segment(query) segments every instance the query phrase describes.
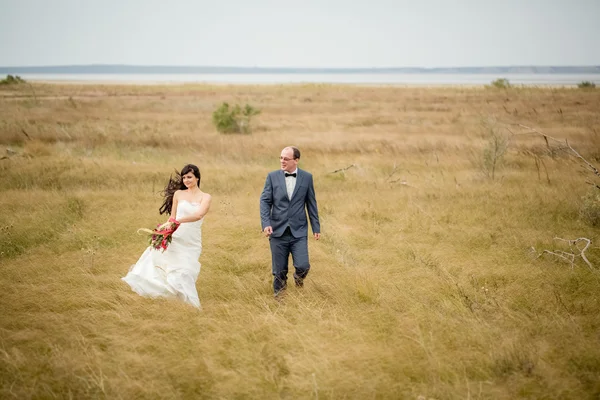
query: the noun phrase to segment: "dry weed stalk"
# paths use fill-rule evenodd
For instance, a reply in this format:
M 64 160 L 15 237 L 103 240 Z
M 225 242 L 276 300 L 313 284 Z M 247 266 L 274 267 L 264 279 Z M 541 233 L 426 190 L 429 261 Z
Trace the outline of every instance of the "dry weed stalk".
M 541 176 L 540 165 L 543 166 L 545 172 L 546 178 L 548 184 L 551 184 L 551 181 L 549 177 L 548 171 L 546 167 L 545 163 L 542 158 L 534 154 L 533 155 L 537 170 L 538 176 L 538 180 L 541 181 Z
M 394 166 L 391 173 L 387 176 L 386 181 L 389 181 L 396 172 L 398 168 L 398 167 L 395 161 Z

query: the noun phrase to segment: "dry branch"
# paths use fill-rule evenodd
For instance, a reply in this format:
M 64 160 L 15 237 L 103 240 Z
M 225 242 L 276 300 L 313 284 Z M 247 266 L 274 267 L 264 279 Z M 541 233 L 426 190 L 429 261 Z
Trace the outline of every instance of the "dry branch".
M 543 136 L 549 149 L 550 149 L 548 138 L 559 143 L 564 143 L 571 152 L 585 164 L 586 168 L 592 172 L 598 177 L 600 177 L 600 171 L 592 164 L 587 160 L 568 143 L 568 140 L 564 139 L 565 140 L 557 139 L 536 129 L 522 124 L 517 124 L 523 128 L 528 129 L 532 132 L 536 133 Z
M 591 240 L 584 237 L 579 238 L 571 240 L 555 237 L 554 240 L 562 241 L 568 243 L 571 251 L 571 253 L 561 250 L 556 250 L 552 251 L 548 250 L 545 250 L 538 254 L 538 259 L 545 254 L 550 254 L 570 263 L 572 268 L 574 267 L 576 258 L 581 257 L 588 266 L 590 270 L 594 271 L 593 267 L 591 263 L 585 254 L 585 252 L 591 244 Z M 577 244 L 581 242 L 585 243 L 585 246 L 581 249 Z M 575 249 L 578 253 L 576 255 Z
M 342 172 L 354 167 L 356 167 L 356 165 L 354 164 L 352 164 L 348 166 L 344 168 L 343 168 L 330 172 L 330 174 L 336 173 L 338 172 Z

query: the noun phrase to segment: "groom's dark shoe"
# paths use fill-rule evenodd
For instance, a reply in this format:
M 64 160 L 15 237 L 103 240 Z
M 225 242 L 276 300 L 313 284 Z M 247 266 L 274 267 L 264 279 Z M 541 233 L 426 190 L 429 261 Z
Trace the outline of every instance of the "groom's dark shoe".
M 285 288 L 278 291 L 279 292 L 274 293 L 274 299 L 277 301 L 282 301 L 286 294 L 286 292 Z
M 287 283 L 284 283 L 282 287 L 274 292 L 274 298 L 276 299 L 280 299 L 284 296 L 287 289 Z
M 304 279 L 300 277 L 295 274 L 294 275 L 295 286 L 298 288 L 302 288 L 304 284 Z

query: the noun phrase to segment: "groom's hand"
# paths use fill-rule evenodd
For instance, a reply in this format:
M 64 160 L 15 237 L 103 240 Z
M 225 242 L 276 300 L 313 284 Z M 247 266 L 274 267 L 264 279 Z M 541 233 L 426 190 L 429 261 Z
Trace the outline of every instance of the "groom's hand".
M 273 230 L 271 226 L 266 226 L 268 227 L 265 227 L 263 231 L 266 237 L 269 237 L 273 232 Z
M 314 238 L 317 240 L 319 240 L 321 236 L 321 234 L 319 233 L 314 233 Z

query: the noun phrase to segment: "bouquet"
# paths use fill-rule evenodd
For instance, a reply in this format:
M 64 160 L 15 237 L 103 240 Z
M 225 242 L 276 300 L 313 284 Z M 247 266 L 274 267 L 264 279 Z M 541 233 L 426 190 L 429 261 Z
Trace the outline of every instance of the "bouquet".
M 138 229 L 138 234 L 140 231 L 149 234 L 149 238 L 148 239 L 149 243 L 155 250 L 159 250 L 163 252 L 167 249 L 172 240 L 172 235 L 181 223 L 172 217 L 166 223 L 160 224 L 153 230 L 142 228 Z

